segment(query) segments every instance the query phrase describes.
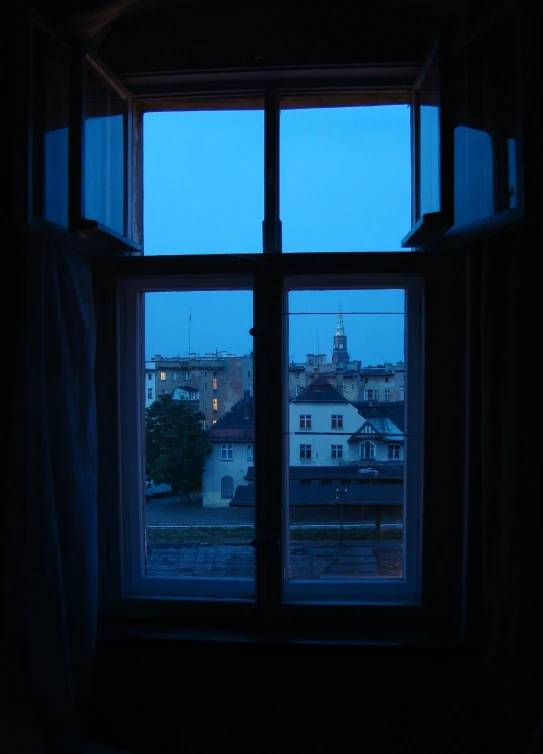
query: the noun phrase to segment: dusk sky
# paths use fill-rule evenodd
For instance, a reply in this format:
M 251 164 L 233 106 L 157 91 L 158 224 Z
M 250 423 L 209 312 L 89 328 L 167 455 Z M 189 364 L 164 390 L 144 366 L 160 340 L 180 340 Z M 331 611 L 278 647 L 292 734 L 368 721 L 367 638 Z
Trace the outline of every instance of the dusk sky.
M 281 118 L 280 211 L 283 229 L 283 251 L 401 251 L 400 241 L 410 227 L 410 109 L 404 105 L 360 108 L 330 108 L 282 111 Z M 147 113 L 144 118 L 144 249 L 146 255 L 168 254 L 253 253 L 262 252 L 263 186 L 263 111 L 240 111 L 236 112 L 185 112 Z M 289 359 L 304 361 L 307 353 L 324 352 L 330 358 L 339 304 L 343 310 L 350 357 L 370 364 L 403 359 L 403 291 L 295 291 L 289 296 Z M 251 351 L 252 301 L 251 292 L 156 293 L 146 295 L 146 358 L 159 354 L 166 356 L 186 355 L 189 349 L 202 355 L 219 349 L 240 355 Z M 320 312 L 302 315 L 293 312 Z

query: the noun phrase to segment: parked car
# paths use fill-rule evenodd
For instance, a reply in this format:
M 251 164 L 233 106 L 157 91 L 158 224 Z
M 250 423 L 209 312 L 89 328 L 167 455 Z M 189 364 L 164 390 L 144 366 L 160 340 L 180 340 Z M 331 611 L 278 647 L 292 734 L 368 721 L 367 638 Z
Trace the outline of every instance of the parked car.
M 173 491 L 170 485 L 162 484 L 155 485 L 152 480 L 146 482 L 146 497 L 151 497 L 169 494 Z

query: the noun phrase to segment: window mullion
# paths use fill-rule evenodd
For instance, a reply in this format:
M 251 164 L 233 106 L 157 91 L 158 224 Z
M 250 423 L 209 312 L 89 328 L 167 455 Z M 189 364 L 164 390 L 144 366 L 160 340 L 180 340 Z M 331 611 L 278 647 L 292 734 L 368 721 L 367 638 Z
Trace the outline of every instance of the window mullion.
M 280 111 L 278 91 L 272 90 L 266 93 L 265 100 L 264 133 L 264 211 L 263 234 L 263 253 L 281 253 L 281 222 L 279 216 L 279 131 Z
M 279 265 L 270 259 L 255 276 L 254 299 L 254 387 L 255 415 L 255 476 L 256 578 L 257 610 L 267 616 L 279 607 L 282 595 L 282 502 L 285 492 L 287 460 L 283 451 L 285 425 L 284 414 L 287 403 L 283 378 L 283 363 L 284 339 L 282 328 L 283 297 Z

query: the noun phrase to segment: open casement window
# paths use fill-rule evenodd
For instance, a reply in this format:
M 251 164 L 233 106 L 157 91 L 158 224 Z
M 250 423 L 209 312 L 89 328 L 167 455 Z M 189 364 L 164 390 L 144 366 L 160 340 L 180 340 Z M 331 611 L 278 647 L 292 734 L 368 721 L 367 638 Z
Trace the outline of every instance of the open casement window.
M 524 199 L 522 161 L 522 124 L 521 89 L 514 86 L 515 76 L 510 74 L 519 70 L 518 15 L 510 9 L 479 20 L 475 26 L 454 40 L 449 36 L 441 36 L 415 84 L 412 113 L 412 173 L 413 181 L 412 228 L 402 241 L 403 248 L 426 248 L 442 241 L 452 245 L 471 237 L 518 222 L 524 218 Z
M 412 160 L 412 228 L 402 241 L 402 247 L 426 247 L 445 233 L 453 224 L 452 184 L 453 180 L 453 153 L 452 124 L 449 101 L 451 58 L 451 39 L 443 34 L 433 49 L 414 86 L 411 120 Z
M 136 166 L 141 167 L 141 151 L 139 141 L 139 121 L 134 115 L 132 97 L 127 89 L 92 52 L 85 40 L 64 37 L 51 23 L 30 10 L 27 17 L 29 36 L 29 73 L 32 83 L 29 103 L 31 134 L 28 144 L 28 211 L 24 223 L 30 227 L 50 233 L 67 232 L 81 239 L 89 239 L 98 251 L 132 253 L 141 251 L 141 192 L 135 191 Z

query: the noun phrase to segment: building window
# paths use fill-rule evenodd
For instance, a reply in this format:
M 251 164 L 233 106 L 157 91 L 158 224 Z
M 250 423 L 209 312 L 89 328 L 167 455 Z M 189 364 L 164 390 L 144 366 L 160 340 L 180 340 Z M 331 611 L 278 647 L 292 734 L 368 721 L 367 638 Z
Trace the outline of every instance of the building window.
M 306 414 L 302 414 L 301 416 L 300 414 L 299 428 L 302 429 L 311 429 L 312 424 L 311 423 L 311 415 Z
M 221 477 L 221 499 L 231 499 L 234 494 L 234 482 L 232 477 L 228 476 Z
M 204 390 L 207 390 L 207 382 L 204 382 Z
M 343 415 L 332 415 L 331 420 L 331 428 L 334 429 L 343 429 Z
M 147 398 L 150 399 L 154 398 L 153 397 L 153 388 L 148 388 L 147 394 Z
M 388 458 L 389 460 L 396 459 L 400 459 L 400 445 L 398 444 L 389 444 L 388 447 Z
M 247 444 L 247 460 L 249 461 L 253 461 L 253 445 L 251 444 Z
M 221 460 L 226 460 L 228 461 L 233 460 L 233 444 L 221 444 Z
M 214 420 L 213 418 L 212 423 L 214 426 L 217 422 L 217 420 L 215 419 Z
M 361 459 L 375 459 L 375 443 L 368 441 L 366 441 L 361 444 L 360 449 L 360 455 Z
M 364 383 L 366 384 L 368 383 L 368 379 L 366 376 L 364 379 Z
M 364 390 L 363 398 L 366 402 L 368 400 L 368 396 L 369 392 L 368 390 Z
M 165 371 L 161 371 L 160 374 L 160 380 L 162 381 L 166 381 L 166 373 Z
M 311 460 L 311 445 L 309 444 L 301 444 L 300 447 L 300 460 Z
M 151 381 L 152 379 L 152 375 L 150 372 L 148 375 L 148 380 Z
M 171 375 L 171 379 L 174 381 L 178 380 L 177 379 L 177 372 L 172 372 Z
M 331 448 L 331 456 L 332 460 L 341 460 L 343 457 L 343 446 L 341 445 L 332 445 Z
M 212 382 L 212 386 L 213 390 L 217 390 L 218 388 L 218 382 L 217 377 L 213 377 Z
M 385 389 L 384 392 L 384 401 L 389 401 L 390 399 L 390 391 L 389 389 Z
M 385 383 L 388 383 L 389 379 L 388 377 L 385 377 Z
M 247 373 L 247 377 L 249 378 L 251 377 L 251 373 L 250 369 Z
M 380 391 L 378 390 L 374 390 L 374 400 L 377 401 L 379 400 Z
M 183 379 L 184 381 L 188 381 L 190 378 L 190 374 L 188 371 L 184 371 L 183 374 Z
M 212 409 L 213 411 L 217 411 L 218 409 L 218 400 L 217 398 L 213 398 L 212 401 Z

